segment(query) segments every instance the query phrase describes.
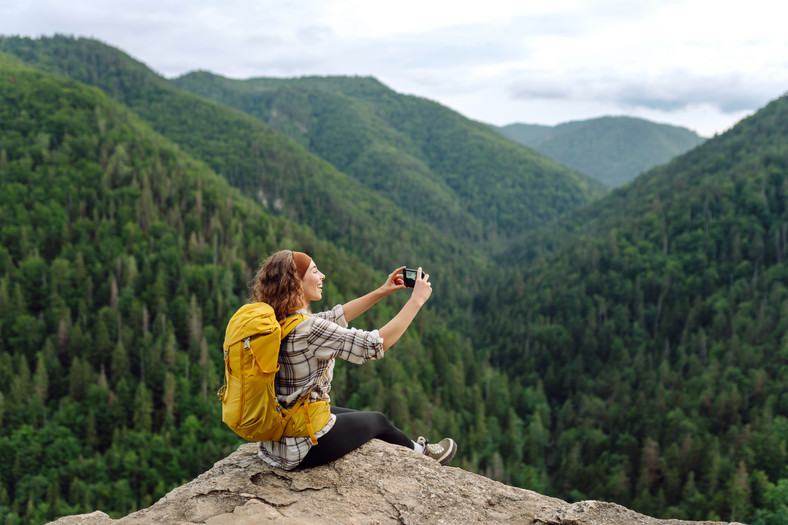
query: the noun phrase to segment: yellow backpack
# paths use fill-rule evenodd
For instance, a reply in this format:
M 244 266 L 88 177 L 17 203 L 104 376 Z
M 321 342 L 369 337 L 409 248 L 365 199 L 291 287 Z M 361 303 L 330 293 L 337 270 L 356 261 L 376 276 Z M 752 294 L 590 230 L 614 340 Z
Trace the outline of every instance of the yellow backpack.
M 278 358 L 281 340 L 308 316 L 299 314 L 289 317 L 280 325 L 272 307 L 264 302 L 243 305 L 229 321 L 224 342 L 225 381 L 218 394 L 222 402 L 222 421 L 241 437 L 250 441 L 277 441 L 283 436 L 310 437 L 313 444 L 318 444 L 314 432 L 323 428 L 330 418 L 330 406 L 326 401 L 309 402 L 310 391 L 289 410 L 282 407 L 277 399 L 274 387 L 274 378 L 279 369 Z

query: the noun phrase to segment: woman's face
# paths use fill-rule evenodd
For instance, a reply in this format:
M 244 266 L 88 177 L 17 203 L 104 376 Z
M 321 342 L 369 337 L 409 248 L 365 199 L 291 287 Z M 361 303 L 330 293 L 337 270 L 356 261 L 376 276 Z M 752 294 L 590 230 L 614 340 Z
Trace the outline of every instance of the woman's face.
M 312 301 L 318 300 L 322 299 L 322 285 L 325 275 L 319 272 L 313 260 L 302 279 L 302 287 L 305 300 L 307 304 Z

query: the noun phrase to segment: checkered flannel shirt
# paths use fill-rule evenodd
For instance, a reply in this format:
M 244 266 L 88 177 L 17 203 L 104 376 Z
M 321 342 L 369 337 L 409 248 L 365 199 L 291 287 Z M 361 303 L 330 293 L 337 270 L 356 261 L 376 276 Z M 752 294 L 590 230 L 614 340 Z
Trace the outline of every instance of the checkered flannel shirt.
M 342 305 L 337 305 L 331 310 L 313 315 L 305 311 L 296 312 L 310 315 L 282 340 L 279 356 L 280 368 L 275 379 L 275 388 L 279 402 L 286 408 L 290 408 L 311 389 L 310 401 L 330 400 L 329 393 L 333 376 L 334 359 L 338 357 L 357 364 L 382 358 L 384 354 L 383 341 L 377 330 L 367 331 L 348 328 Z M 312 447 L 311 439 L 307 437 L 283 437 L 278 441 L 260 442 L 258 457 L 269 465 L 287 470 L 295 469 Z M 337 418 L 332 414 L 327 424 L 315 434 L 318 439 L 332 428 Z

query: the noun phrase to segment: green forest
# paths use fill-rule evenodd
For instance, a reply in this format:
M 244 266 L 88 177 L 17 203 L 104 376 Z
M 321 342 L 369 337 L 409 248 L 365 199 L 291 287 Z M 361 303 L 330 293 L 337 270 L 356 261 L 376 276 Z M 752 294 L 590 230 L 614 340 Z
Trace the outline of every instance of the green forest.
M 696 519 L 735 519 L 755 523 L 782 523 L 786 516 L 780 487 L 788 483 L 785 443 L 788 438 L 788 398 L 786 392 L 788 345 L 788 269 L 784 263 L 788 238 L 788 142 L 788 98 L 774 102 L 724 136 L 652 172 L 578 213 L 567 225 L 562 243 L 548 253 L 536 253 L 532 247 L 545 244 L 531 237 L 502 258 L 532 261 L 526 272 L 511 270 L 506 285 L 490 298 L 503 315 L 491 320 L 485 334 L 515 331 L 519 336 L 488 347 L 492 362 L 527 384 L 540 382 L 555 411 L 549 447 L 541 450 L 547 471 L 558 471 L 566 488 L 578 492 L 577 498 L 602 496 L 652 515 Z
M 569 501 L 595 499 L 615 502 L 654 517 L 774 524 L 788 521 L 788 368 L 788 209 L 788 98 L 778 99 L 730 131 L 613 191 L 436 103 L 395 93 L 373 79 L 355 77 L 233 81 L 200 72 L 170 82 L 115 48 L 91 39 L 59 37 L 35 39 L 0 37 L 0 509 L 0 523 L 43 523 L 67 514 L 101 510 L 116 518 L 148 506 L 175 487 L 193 479 L 242 443 L 221 421 L 217 392 L 222 374 L 221 344 L 227 319 L 248 299 L 248 284 L 262 257 L 282 247 L 307 251 L 327 275 L 322 306 L 327 308 L 377 287 L 391 269 L 401 264 L 424 266 L 434 278 L 434 298 L 386 359 L 359 367 L 338 362 L 332 392 L 335 405 L 381 410 L 410 435 L 454 436 L 460 449 L 451 465 Z M 354 325 L 379 328 L 408 296 L 388 297 Z

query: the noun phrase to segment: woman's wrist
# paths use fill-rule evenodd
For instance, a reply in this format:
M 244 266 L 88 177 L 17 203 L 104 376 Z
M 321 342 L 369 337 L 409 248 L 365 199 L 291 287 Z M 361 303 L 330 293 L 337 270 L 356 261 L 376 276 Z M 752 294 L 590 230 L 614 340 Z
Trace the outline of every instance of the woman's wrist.
M 409 299 L 408 299 L 407 303 L 410 303 L 414 305 L 419 309 L 426 303 L 427 299 L 425 298 L 421 298 L 418 296 L 414 294 L 413 293 Z

